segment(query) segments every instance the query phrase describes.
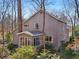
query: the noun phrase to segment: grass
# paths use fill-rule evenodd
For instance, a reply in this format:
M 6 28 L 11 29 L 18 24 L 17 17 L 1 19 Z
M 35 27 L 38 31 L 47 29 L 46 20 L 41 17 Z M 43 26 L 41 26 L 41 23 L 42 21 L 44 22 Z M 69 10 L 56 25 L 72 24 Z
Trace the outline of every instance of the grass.
M 79 59 L 79 56 L 74 56 L 76 57 L 72 57 L 71 59 Z

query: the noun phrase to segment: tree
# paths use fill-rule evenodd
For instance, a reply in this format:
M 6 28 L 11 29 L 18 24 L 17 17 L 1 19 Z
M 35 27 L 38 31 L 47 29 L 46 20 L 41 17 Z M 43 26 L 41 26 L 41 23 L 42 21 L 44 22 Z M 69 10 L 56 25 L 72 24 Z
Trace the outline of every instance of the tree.
M 75 37 L 79 37 L 79 25 L 76 25 L 75 28 L 75 33 L 74 31 Z
M 74 1 L 67 0 L 67 5 L 64 0 L 63 1 L 64 8 L 65 14 L 67 15 L 67 19 L 71 22 L 67 22 L 71 24 L 70 25 L 72 30 L 72 35 L 71 36 L 73 37 L 72 42 L 75 37 L 74 33 L 75 29 L 75 27 L 77 19 L 75 6 Z M 73 15 L 72 13 L 73 11 Z
M 9 8 L 9 0 L 8 1 L 4 0 L 1 0 L 2 4 L 1 2 L 2 5 L 0 6 L 3 8 L 0 9 L 1 13 L 1 20 L 2 24 L 1 22 L 2 28 L 1 26 L 2 30 L 2 37 L 3 41 L 2 52 L 3 50 L 2 55 L 4 55 L 4 50 L 5 52 L 4 48 L 5 48 L 4 38 L 5 40 L 4 35 L 4 25 L 5 17 Z M 2 59 L 4 58 L 3 56 Z
M 9 26 L 5 25 L 7 24 L 7 19 L 10 21 L 11 20 L 8 16 L 8 19 L 7 16 L 10 15 L 11 15 L 11 2 L 12 4 L 11 0 L 0 0 L 0 19 L 1 27 L 2 39 L 3 41 L 2 52 L 3 50 L 2 55 L 4 55 L 5 43 L 4 44 L 5 38 L 5 31 L 6 33 L 8 29 L 11 24 Z M 11 38 L 9 36 L 8 34 L 8 38 Z M 3 59 L 5 57 L 1 58 Z M 15 0 L 13 0 L 13 1 L 14 1 Z M 8 28 L 7 29 L 7 27 L 8 27 Z M 10 31 L 9 30 L 9 32 L 10 32 Z
M 69 7 L 73 10 L 73 9 L 76 10 L 76 17 L 79 18 L 79 0 L 74 0 L 70 1 L 72 0 L 67 0 L 68 4 L 65 5 Z
M 78 0 L 74 0 L 75 2 L 75 8 L 77 12 L 76 11 L 77 14 L 78 19 L 79 17 L 79 4 L 78 6 L 79 1 Z
M 18 4 L 17 3 L 18 11 L 18 32 L 22 32 L 22 12 L 21 1 L 23 0 L 17 0 Z
M 36 51 L 34 47 L 32 46 L 22 46 L 21 48 L 17 48 L 15 53 L 10 56 L 10 59 L 32 59 L 33 57 L 36 53 Z
M 7 34 L 6 32 L 6 40 L 9 44 L 12 40 L 12 33 L 8 32 Z
M 6 48 L 4 49 L 0 44 L 0 57 L 1 59 L 6 58 L 9 54 L 9 53 Z

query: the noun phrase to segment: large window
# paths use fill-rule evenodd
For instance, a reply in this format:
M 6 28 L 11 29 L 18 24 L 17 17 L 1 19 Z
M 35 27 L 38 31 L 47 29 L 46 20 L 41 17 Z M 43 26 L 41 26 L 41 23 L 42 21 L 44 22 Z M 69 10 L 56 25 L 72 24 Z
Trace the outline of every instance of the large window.
M 31 43 L 30 39 L 26 38 L 25 39 L 25 45 L 30 45 Z
M 25 45 L 28 45 L 28 41 L 26 37 L 25 40 Z
M 25 37 L 21 37 L 20 40 L 20 45 L 24 45 L 24 41 L 25 43 L 24 38 Z
M 36 46 L 40 45 L 40 39 L 37 37 L 35 37 L 34 40 L 34 46 Z

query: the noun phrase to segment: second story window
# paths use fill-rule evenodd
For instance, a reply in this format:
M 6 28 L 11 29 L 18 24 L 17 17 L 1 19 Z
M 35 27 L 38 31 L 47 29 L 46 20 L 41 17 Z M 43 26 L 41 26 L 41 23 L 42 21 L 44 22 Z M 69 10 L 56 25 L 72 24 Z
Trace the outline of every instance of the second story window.
M 30 25 L 26 24 L 23 26 L 27 27 Z
M 37 22 L 35 25 L 36 30 L 37 29 L 39 29 L 39 26 Z

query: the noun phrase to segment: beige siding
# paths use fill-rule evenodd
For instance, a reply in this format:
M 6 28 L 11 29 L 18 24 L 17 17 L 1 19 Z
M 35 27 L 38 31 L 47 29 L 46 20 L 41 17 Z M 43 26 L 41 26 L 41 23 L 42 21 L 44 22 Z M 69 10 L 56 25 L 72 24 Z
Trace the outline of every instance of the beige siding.
M 45 34 L 52 37 L 52 42 L 53 40 L 54 45 L 60 46 L 61 43 L 59 43 L 63 40 L 68 41 L 68 33 L 65 31 L 67 31 L 66 28 L 66 24 L 57 20 L 56 19 L 52 17 L 47 14 L 44 16 L 46 17 L 45 20 Z M 24 30 L 30 30 L 28 31 L 36 30 L 38 29 L 35 29 L 35 24 L 38 23 L 39 25 L 39 29 L 37 30 L 41 31 L 42 31 L 43 27 L 43 17 L 41 13 L 36 14 L 34 17 L 33 17 L 27 22 L 24 24 L 28 24 L 28 27 L 24 27 Z

